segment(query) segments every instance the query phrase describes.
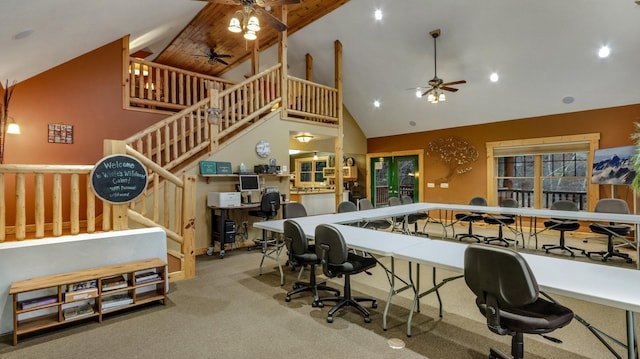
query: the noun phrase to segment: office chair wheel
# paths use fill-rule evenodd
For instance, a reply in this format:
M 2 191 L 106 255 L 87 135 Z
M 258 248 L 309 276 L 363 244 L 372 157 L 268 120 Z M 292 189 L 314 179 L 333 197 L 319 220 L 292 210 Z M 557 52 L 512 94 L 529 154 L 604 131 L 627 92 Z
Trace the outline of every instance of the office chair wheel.
M 631 258 L 627 258 L 626 261 L 626 263 L 630 263 L 628 264 L 632 263 L 632 259 Z
M 285 299 L 286 302 L 290 302 L 291 301 L 291 297 L 290 296 L 286 296 Z
M 332 316 L 328 316 L 326 320 L 328 324 L 329 323 L 333 323 L 333 318 Z
M 312 307 L 316 308 L 320 308 L 324 307 L 324 304 L 321 302 L 314 301 L 313 303 L 312 301 Z
M 374 309 L 376 309 L 378 306 L 376 302 L 375 301 L 371 303 L 373 304 L 370 306 Z
M 371 318 L 368 316 L 364 318 L 364 322 L 366 323 L 370 323 L 371 322 Z

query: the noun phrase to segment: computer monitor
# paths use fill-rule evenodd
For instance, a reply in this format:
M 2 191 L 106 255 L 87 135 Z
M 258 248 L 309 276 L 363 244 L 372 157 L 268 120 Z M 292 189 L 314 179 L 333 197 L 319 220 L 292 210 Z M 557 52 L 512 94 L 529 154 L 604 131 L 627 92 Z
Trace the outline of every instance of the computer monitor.
M 247 191 L 259 191 L 260 189 L 259 176 L 257 175 L 239 175 L 239 187 L 240 191 L 246 192 Z

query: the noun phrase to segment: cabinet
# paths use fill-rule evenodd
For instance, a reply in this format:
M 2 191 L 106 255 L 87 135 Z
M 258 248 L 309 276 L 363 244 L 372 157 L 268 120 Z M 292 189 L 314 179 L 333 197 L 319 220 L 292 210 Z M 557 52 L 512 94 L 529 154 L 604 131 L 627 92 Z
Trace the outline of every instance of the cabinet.
M 343 166 L 342 169 L 343 175 L 343 179 L 346 180 L 352 181 L 357 180 L 357 174 L 358 176 L 357 167 L 355 166 Z M 335 178 L 335 167 L 327 167 L 323 169 L 323 173 L 324 177 L 329 178 Z
M 299 158 L 295 159 L 295 167 L 296 171 L 295 184 L 296 187 L 321 187 L 325 185 L 325 181 L 324 170 L 329 162 L 328 157 L 324 156 L 325 157 L 311 158 Z
M 13 296 L 13 345 L 17 345 L 18 339 L 20 335 L 89 318 L 97 318 L 101 323 L 104 315 L 124 309 L 155 301 L 166 302 L 166 263 L 158 258 L 126 263 L 12 282 L 9 293 Z

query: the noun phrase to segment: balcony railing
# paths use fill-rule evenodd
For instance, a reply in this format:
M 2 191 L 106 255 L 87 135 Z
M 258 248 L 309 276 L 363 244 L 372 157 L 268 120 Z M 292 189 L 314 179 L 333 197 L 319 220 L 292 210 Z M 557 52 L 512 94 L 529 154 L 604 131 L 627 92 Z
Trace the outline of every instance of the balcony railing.
M 587 193 L 584 191 L 543 191 L 542 196 L 542 208 L 550 208 L 553 203 L 559 200 L 568 200 L 577 204 L 580 210 L 587 210 Z M 516 200 L 520 207 L 528 207 L 533 208 L 535 198 L 533 190 L 517 189 L 502 188 L 498 190 L 499 203 L 505 198 L 512 198 Z

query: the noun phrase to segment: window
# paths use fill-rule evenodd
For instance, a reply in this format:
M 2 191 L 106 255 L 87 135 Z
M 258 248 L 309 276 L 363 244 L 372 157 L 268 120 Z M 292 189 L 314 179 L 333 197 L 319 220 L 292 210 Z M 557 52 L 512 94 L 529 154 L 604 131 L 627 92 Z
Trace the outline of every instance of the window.
M 299 158 L 295 160 L 296 170 L 297 174 L 295 184 L 298 187 L 319 187 L 325 185 L 325 178 L 323 174 L 323 169 L 328 165 L 328 157 L 318 157 L 317 161 L 312 158 Z
M 490 205 L 498 205 L 503 198 L 515 198 L 521 207 L 540 208 L 549 208 L 556 200 L 569 200 L 575 202 L 581 210 L 586 210 L 595 205 L 599 195 L 597 188 L 587 180 L 590 176 L 593 152 L 597 147 L 599 134 L 567 136 L 487 143 L 488 160 L 487 165 L 487 175 L 492 177 L 487 179 Z

